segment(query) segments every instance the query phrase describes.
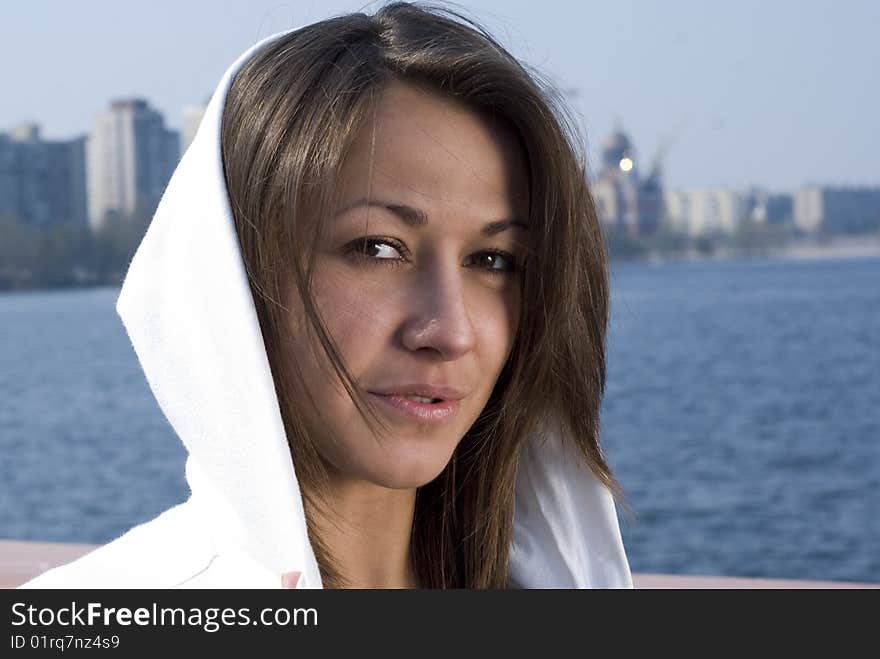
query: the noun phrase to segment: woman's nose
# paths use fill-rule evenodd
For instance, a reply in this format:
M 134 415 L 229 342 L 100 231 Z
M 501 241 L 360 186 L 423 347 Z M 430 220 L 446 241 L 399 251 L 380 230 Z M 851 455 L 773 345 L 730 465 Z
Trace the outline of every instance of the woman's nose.
M 421 278 L 419 285 L 414 288 L 411 310 L 403 326 L 402 339 L 404 346 L 411 351 L 427 350 L 436 352 L 446 361 L 454 360 L 472 350 L 476 342 L 476 335 L 465 296 L 465 290 L 462 269 L 456 266 L 457 273 L 448 269 L 441 272 L 439 268 Z

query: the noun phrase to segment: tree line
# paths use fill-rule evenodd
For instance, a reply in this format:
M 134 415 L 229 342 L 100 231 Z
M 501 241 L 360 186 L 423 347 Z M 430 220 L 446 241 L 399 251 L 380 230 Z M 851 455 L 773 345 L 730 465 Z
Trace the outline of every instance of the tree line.
M 717 256 L 736 257 L 764 257 L 785 246 L 797 232 L 791 223 L 781 224 L 770 224 L 749 219 L 743 219 L 732 233 L 703 234 L 692 236 L 664 225 L 651 235 L 633 236 L 622 230 L 604 229 L 606 249 L 612 261 L 655 259 L 670 260 L 696 258 L 709 258 Z
M 56 224 L 45 227 L 36 227 L 23 222 L 13 213 L 0 213 L 0 290 L 11 290 L 109 285 L 117 285 L 121 282 L 130 261 L 148 226 L 149 214 L 141 212 L 112 218 L 99 229 L 94 231 L 87 225 Z
M 13 213 L 0 214 L 0 290 L 8 290 L 113 285 L 121 283 L 131 259 L 147 228 L 152 213 L 145 210 L 109 218 L 101 228 L 93 231 L 88 225 L 57 224 L 46 227 L 35 227 L 22 222 Z M 791 227 L 748 221 L 741 222 L 734 234 L 692 237 L 665 227 L 648 236 L 631 236 L 622 231 L 606 230 L 605 237 L 607 250 L 612 260 L 639 260 L 651 258 L 673 259 L 710 257 L 719 254 L 746 256 L 766 256 L 771 250 L 784 246 L 791 234 Z

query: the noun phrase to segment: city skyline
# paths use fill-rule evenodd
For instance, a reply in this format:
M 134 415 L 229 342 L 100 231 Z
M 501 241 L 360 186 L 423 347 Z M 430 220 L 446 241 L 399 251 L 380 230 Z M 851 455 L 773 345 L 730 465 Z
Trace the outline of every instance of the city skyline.
M 680 191 L 759 190 L 793 194 L 804 188 L 811 187 L 872 188 L 880 187 L 880 182 L 830 184 L 823 181 L 805 181 L 783 190 L 773 189 L 759 183 L 743 186 L 736 186 L 722 183 L 708 186 L 664 186 L 668 189 Z M 169 128 L 180 136 L 180 157 L 193 138 L 205 106 L 190 105 L 181 109 L 182 122 L 175 128 L 173 122 L 167 121 Z M 0 134 L 11 134 L 16 132 L 36 130 L 40 132 L 41 139 L 47 139 L 65 141 L 88 138 L 94 132 L 94 124 L 86 130 L 71 136 L 56 136 L 48 138 L 42 132 L 43 124 L 36 120 L 22 122 L 10 127 L 0 127 Z M 597 154 L 591 154 L 591 173 L 596 180 L 601 176 L 601 148 L 595 150 Z M 149 105 L 149 100 L 139 97 L 109 99 L 105 105 L 110 106 L 116 103 L 145 100 Z M 602 137 L 606 139 L 617 134 L 629 135 L 618 126 L 611 133 Z M 640 157 L 639 164 L 649 169 L 653 164 L 652 160 Z M 94 113 L 96 119 L 102 116 L 106 111 L 106 107 Z M 634 144 L 634 151 L 638 154 L 638 146 Z M 160 113 L 163 119 L 168 120 L 167 116 Z
M 206 105 L 184 105 L 179 114 L 182 120 L 176 124 L 166 115 L 157 109 L 153 103 L 142 95 L 135 95 L 128 97 L 118 97 L 107 100 L 104 107 L 94 113 L 93 123 L 84 130 L 69 136 L 47 136 L 40 120 L 32 119 L 10 126 L 0 126 L 0 135 L 12 136 L 34 133 L 38 140 L 66 142 L 87 139 L 94 135 L 96 125 L 106 114 L 108 108 L 119 104 L 146 103 L 180 140 L 179 158 L 181 157 L 194 137 Z M 774 189 L 766 184 L 756 183 L 739 186 L 725 183 L 700 186 L 677 186 L 666 184 L 662 187 L 668 190 L 685 191 L 744 191 L 751 190 L 793 195 L 802 189 L 826 187 L 846 189 L 880 189 L 880 177 L 873 181 L 859 182 L 808 180 L 796 183 L 785 189 Z M 594 140 L 599 146 L 591 145 L 590 166 L 588 173 L 593 181 L 597 182 L 602 178 L 603 162 L 603 152 L 607 139 L 615 139 L 620 135 L 630 138 L 630 134 L 618 122 L 607 135 L 599 136 Z M 630 151 L 637 162 L 628 158 L 630 168 L 637 166 L 662 175 L 663 167 L 657 168 L 658 163 L 663 163 L 660 158 L 646 158 L 640 155 L 639 146 L 634 140 Z
M 91 133 L 68 140 L 45 140 L 37 123 L 19 125 L 9 133 L 0 132 L 0 212 L 30 226 L 75 225 L 85 223 L 86 215 L 91 231 L 100 231 L 124 218 L 148 217 L 155 209 L 180 158 L 193 138 L 206 107 L 185 107 L 182 131 L 167 128 L 164 115 L 142 98 L 115 99 L 97 116 Z M 665 231 L 693 237 L 732 236 L 755 223 L 787 232 L 794 229 L 805 234 L 870 233 L 880 227 L 880 186 L 849 187 L 805 184 L 792 193 L 753 188 L 720 187 L 697 189 L 666 188 L 658 161 L 638 163 L 634 144 L 624 132 L 616 129 L 603 140 L 600 169 L 591 176 L 590 185 L 600 220 L 607 230 L 632 237 L 649 236 Z
M 601 141 L 617 126 L 631 136 L 639 161 L 646 164 L 661 152 L 667 188 L 758 187 L 788 192 L 812 183 L 847 186 L 876 186 L 880 181 L 880 133 L 873 125 L 880 114 L 880 90 L 869 84 L 869 62 L 880 60 L 880 47 L 869 33 L 880 17 L 880 6 L 862 2 L 778 2 L 769 7 L 750 0 L 730 8 L 683 1 L 670 7 L 648 2 L 625 2 L 591 7 L 588 15 L 574 2 L 539 8 L 528 3 L 481 0 L 461 7 L 486 25 L 515 55 L 548 75 L 564 93 L 588 139 L 591 173 L 598 172 Z M 96 114 L 115 98 L 142 97 L 164 114 L 171 129 L 182 129 L 184 108 L 203 103 L 224 70 L 241 51 L 263 35 L 370 5 L 340 1 L 322 3 L 225 2 L 221 13 L 205 2 L 125 7 L 97 0 L 71 5 L 40 0 L 2 7 L 0 14 L 7 33 L 1 41 L 5 62 L 13 61 L 0 117 L 0 133 L 29 120 L 40 124 L 48 139 L 67 139 L 90 132 Z M 12 59 L 27 46 L 31 52 L 24 58 Z M 38 34 L 43 48 L 32 49 Z

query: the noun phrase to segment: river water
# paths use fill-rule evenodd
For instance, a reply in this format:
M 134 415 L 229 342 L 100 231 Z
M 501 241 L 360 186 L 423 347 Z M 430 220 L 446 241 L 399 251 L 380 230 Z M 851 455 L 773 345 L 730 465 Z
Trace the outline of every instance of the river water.
M 665 264 L 618 264 L 613 267 L 608 387 L 603 409 L 603 435 L 608 456 L 634 513 L 621 517 L 624 538 L 633 571 L 880 582 L 880 258 L 814 261 L 748 261 Z M 119 289 L 104 289 L 0 294 L 0 538 L 103 543 L 186 497 L 184 450 L 153 399 L 113 306 Z

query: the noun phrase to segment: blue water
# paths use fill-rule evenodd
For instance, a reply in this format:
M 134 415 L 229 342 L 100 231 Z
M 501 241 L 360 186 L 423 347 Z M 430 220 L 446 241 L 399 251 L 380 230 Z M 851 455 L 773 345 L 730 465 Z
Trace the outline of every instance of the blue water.
M 603 410 L 603 435 L 608 457 L 626 493 L 634 515 L 621 519 L 625 543 L 633 571 L 880 582 L 880 260 L 768 261 L 613 266 L 608 388 Z M 118 289 L 0 294 L 0 538 L 102 543 L 187 497 L 183 473 L 184 450 L 154 401 L 114 309 Z

